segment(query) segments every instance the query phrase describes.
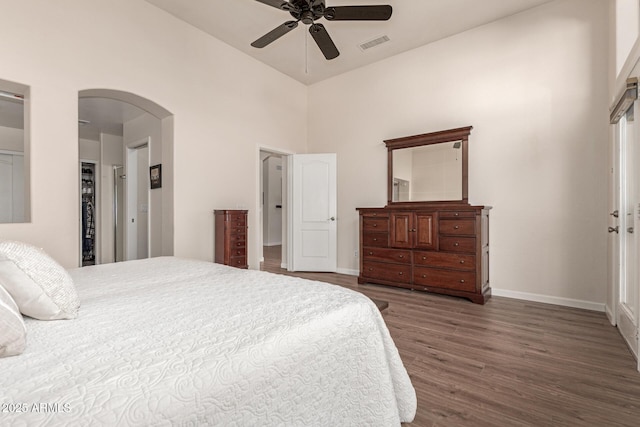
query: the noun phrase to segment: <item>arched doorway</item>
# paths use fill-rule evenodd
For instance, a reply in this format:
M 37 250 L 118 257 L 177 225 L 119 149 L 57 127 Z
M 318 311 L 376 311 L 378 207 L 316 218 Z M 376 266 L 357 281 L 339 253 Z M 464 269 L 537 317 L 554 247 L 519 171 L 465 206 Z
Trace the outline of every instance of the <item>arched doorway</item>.
M 105 89 L 91 89 L 79 91 L 79 159 L 81 228 L 80 250 L 82 266 L 173 254 L 173 116 L 169 111 L 150 100 L 128 92 Z M 153 169 L 155 179 L 161 170 L 161 182 L 154 181 L 153 187 L 149 179 Z

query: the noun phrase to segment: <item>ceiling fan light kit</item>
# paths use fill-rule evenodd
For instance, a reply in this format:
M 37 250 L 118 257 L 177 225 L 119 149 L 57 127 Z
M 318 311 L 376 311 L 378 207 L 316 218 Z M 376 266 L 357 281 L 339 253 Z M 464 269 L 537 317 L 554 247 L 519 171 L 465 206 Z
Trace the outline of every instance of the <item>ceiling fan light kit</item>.
M 316 21 L 323 17 L 330 21 L 382 21 L 390 19 L 392 12 L 392 6 L 386 5 L 342 6 L 326 7 L 324 0 L 292 0 L 288 1 L 276 0 L 255 0 L 261 3 L 289 12 L 296 21 L 287 21 L 250 44 L 257 48 L 263 48 L 286 34 L 297 27 L 299 21 L 309 26 L 309 32 L 327 60 L 331 60 L 339 56 L 339 51 L 324 26 Z

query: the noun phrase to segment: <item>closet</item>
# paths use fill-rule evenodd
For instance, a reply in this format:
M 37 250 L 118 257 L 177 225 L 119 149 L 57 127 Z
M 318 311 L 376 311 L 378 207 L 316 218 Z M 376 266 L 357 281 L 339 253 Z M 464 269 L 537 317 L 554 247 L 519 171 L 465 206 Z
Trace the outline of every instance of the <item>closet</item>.
M 96 250 L 97 248 L 96 241 L 96 167 L 95 163 L 83 162 L 81 164 L 81 231 L 81 246 L 82 250 L 81 257 L 81 266 L 96 265 Z

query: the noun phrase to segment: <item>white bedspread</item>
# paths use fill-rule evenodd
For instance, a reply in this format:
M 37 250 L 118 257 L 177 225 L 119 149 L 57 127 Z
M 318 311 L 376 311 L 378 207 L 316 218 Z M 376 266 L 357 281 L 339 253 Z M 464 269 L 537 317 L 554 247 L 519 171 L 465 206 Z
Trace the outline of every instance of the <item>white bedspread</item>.
M 0 425 L 23 426 L 209 425 L 222 426 L 392 426 L 414 419 L 417 396 L 377 307 L 367 297 L 341 287 L 262 272 L 241 270 L 207 262 L 165 257 L 71 270 L 81 301 L 80 315 L 75 320 L 43 321 L 27 319 L 27 350 L 20 356 L 0 359 Z

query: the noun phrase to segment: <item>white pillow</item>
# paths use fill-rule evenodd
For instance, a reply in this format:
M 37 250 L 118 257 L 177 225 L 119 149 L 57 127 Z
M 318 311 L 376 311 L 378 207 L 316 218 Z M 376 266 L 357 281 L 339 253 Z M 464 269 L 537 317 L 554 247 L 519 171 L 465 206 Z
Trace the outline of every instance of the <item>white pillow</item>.
M 19 309 L 23 314 L 41 320 L 69 319 L 77 317 L 78 310 L 80 303 L 73 281 L 67 271 L 41 249 L 21 242 L 0 240 L 0 282 L 13 298 Z
M 23 318 L 10 294 L 0 285 L 0 357 L 4 357 L 17 355 L 23 352 L 26 344 L 26 329 Z

